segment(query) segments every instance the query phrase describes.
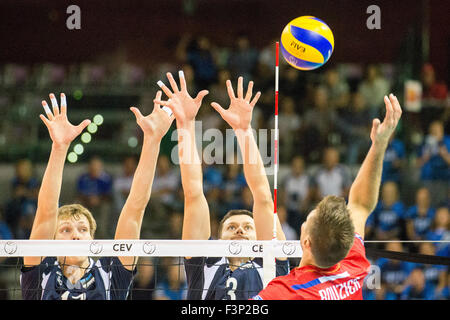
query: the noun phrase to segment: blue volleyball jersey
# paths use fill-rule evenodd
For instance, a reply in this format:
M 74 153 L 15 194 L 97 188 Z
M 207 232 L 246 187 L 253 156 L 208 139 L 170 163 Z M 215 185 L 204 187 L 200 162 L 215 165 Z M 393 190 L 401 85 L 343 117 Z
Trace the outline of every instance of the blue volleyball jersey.
M 59 264 L 55 257 L 46 257 L 39 265 L 28 267 L 22 266 L 20 280 L 23 300 L 126 300 L 129 292 L 136 269 L 132 271 L 126 269 L 117 257 L 103 257 L 95 261 L 89 257 L 90 264 L 84 275 L 80 280 L 73 284 L 65 277 Z
M 416 205 L 409 208 L 406 213 L 406 219 L 412 220 L 414 228 L 414 232 L 419 236 L 425 238 L 426 234 L 430 231 L 434 218 L 436 209 L 432 208 L 429 208 L 424 217 L 418 213 L 418 206 Z
M 185 259 L 185 267 L 188 286 L 187 300 L 248 300 L 263 289 L 263 280 L 262 258 L 256 258 L 247 262 L 242 264 L 233 271 L 230 269 L 228 259 L 224 257 L 218 258 L 194 257 L 190 259 Z M 276 260 L 276 276 L 285 275 L 289 273 L 289 264 L 288 260 Z

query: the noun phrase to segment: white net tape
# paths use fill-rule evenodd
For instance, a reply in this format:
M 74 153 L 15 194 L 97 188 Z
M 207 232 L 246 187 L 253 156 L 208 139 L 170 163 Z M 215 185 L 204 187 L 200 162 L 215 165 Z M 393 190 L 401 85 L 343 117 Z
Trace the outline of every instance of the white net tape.
M 76 240 L 0 240 L 0 257 L 46 256 L 144 256 L 177 257 L 265 257 L 264 252 L 272 248 L 274 257 L 281 257 L 296 258 L 301 257 L 302 252 L 299 241 L 243 241 L 221 240 Z
M 39 257 L 52 256 L 85 256 L 98 257 L 105 256 L 109 257 L 118 256 L 153 257 L 263 257 L 263 283 L 265 287 L 275 276 L 275 257 L 299 258 L 303 255 L 299 241 L 280 241 L 276 240 L 258 241 L 206 240 L 76 240 L 10 240 L 8 241 L 0 241 L 0 257 L 16 257 L 35 256 Z

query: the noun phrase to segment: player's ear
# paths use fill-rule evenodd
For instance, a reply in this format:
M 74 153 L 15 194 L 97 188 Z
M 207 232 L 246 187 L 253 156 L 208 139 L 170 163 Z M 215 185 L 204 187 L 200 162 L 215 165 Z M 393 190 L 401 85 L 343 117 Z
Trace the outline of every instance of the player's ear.
M 311 248 L 311 242 L 309 237 L 305 237 L 303 240 L 303 244 L 302 242 L 303 248 L 308 249 L 310 250 Z

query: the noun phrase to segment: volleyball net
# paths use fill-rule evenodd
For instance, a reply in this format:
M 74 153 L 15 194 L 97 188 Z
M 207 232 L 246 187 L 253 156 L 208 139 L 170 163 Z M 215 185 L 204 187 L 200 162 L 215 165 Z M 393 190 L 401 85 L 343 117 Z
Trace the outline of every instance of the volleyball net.
M 299 241 L 281 241 L 277 240 L 261 241 L 201 240 L 25 240 L 0 240 L 0 300 L 22 300 L 20 281 L 21 270 L 23 266 L 23 257 L 90 257 L 95 261 L 103 257 L 137 257 L 135 264 L 136 273 L 128 293 L 128 300 L 187 300 L 187 283 L 183 257 L 234 258 L 262 258 L 262 265 L 257 267 L 264 286 L 276 276 L 276 258 L 288 258 L 291 269 L 297 267 L 302 255 L 302 251 Z M 407 297 L 407 288 L 423 278 L 424 283 L 432 283 L 433 287 L 423 299 L 449 299 L 450 278 L 449 274 L 450 258 L 432 250 L 450 246 L 450 241 L 365 241 L 366 255 L 372 265 L 364 285 L 364 299 L 399 299 Z M 402 252 L 389 251 L 392 242 L 403 247 Z
M 142 299 L 146 297 L 150 299 L 167 298 L 176 300 L 185 298 L 187 289 L 184 265 L 184 257 L 198 257 L 219 258 L 223 257 L 236 258 L 261 258 L 263 262 L 260 272 L 264 286 L 276 276 L 276 267 L 275 258 L 288 258 L 294 261 L 301 258 L 302 250 L 299 241 L 243 241 L 221 240 L 76 240 L 9 240 L 0 242 L 0 299 L 21 299 L 20 275 L 23 264 L 23 257 L 90 257 L 95 259 L 102 257 L 137 257 L 135 265 L 137 272 L 130 291 L 129 299 Z

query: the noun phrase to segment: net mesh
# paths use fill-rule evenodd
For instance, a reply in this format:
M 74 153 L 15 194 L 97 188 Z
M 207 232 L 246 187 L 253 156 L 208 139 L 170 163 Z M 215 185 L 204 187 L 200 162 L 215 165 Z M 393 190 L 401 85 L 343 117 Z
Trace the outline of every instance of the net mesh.
M 41 241 L 20 240 L 16 241 L 0 241 L 0 300 L 21 300 L 23 293 L 20 282 L 24 256 L 46 256 L 46 251 L 52 254 L 47 256 L 89 256 L 94 262 L 106 257 L 137 256 L 136 271 L 129 288 L 125 289 L 127 300 L 186 300 L 188 295 L 184 256 L 201 257 L 250 257 L 261 258 L 263 262 L 261 273 L 263 278 L 273 273 L 263 270 L 275 268 L 275 257 L 288 257 L 290 269 L 297 267 L 302 254 L 298 241 L 221 241 L 142 240 L 128 241 L 98 240 L 94 241 Z M 368 253 L 367 257 L 372 264 L 364 283 L 363 292 L 364 299 L 377 300 L 423 299 L 428 300 L 450 300 L 450 280 L 449 265 L 411 262 L 375 256 Z M 366 248 L 379 248 L 391 250 L 400 247 L 399 251 L 409 253 L 420 253 L 431 256 L 442 256 L 442 252 L 437 253 L 432 249 L 449 247 L 449 242 L 439 241 L 433 242 L 389 241 L 381 242 L 367 241 Z M 105 288 L 109 295 L 120 294 L 120 289 L 109 287 Z M 43 293 L 36 286 L 34 294 L 38 296 Z M 263 279 L 266 284 L 271 278 Z M 113 267 L 116 260 L 111 258 Z M 232 293 L 229 298 L 234 298 Z

